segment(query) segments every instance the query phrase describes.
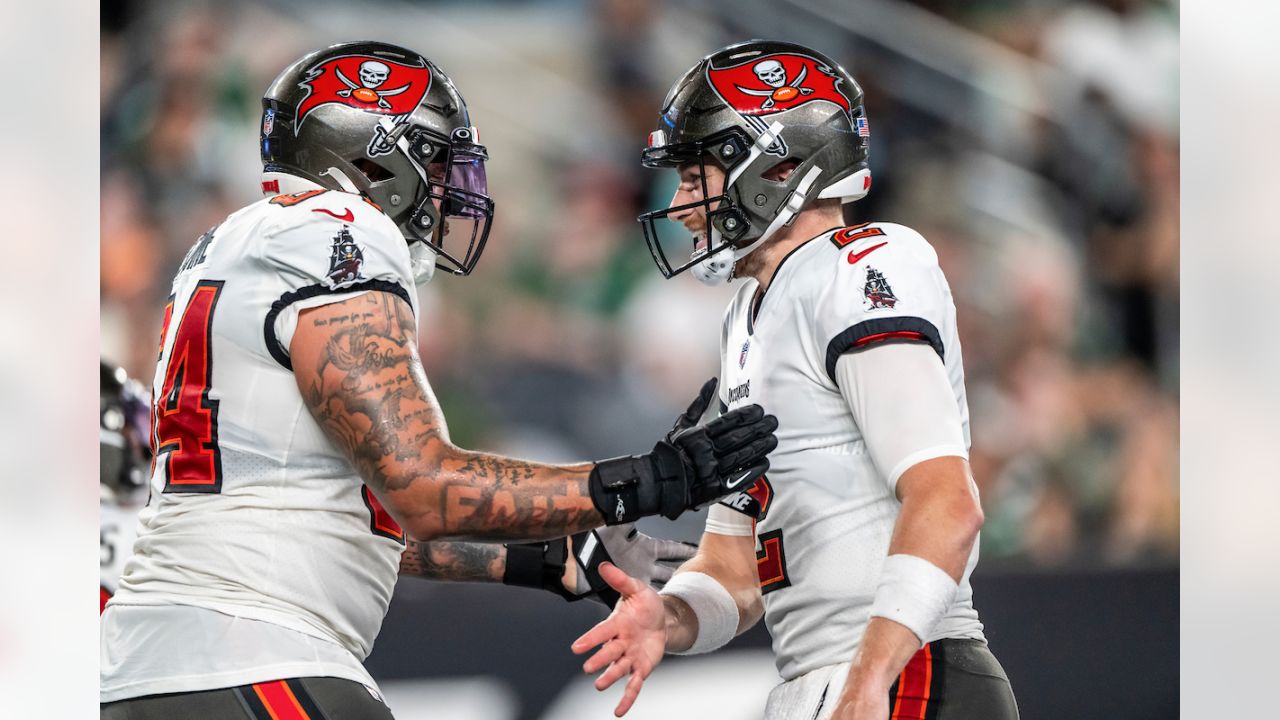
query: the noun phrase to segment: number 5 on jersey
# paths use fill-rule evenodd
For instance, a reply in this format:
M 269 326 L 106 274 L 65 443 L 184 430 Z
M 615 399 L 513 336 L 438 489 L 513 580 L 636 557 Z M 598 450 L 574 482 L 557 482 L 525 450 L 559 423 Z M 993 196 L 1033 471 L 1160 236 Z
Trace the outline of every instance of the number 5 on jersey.
M 218 401 L 209 397 L 212 378 L 211 334 L 214 311 L 223 287 L 223 281 L 205 280 L 198 284 L 187 302 L 177 326 L 167 360 L 162 356 L 163 380 L 153 406 L 154 429 L 153 450 L 156 461 L 164 463 L 166 480 L 164 492 L 199 493 L 220 493 L 222 481 L 222 466 L 217 434 Z M 166 309 L 160 344 L 163 353 L 171 319 L 171 307 Z

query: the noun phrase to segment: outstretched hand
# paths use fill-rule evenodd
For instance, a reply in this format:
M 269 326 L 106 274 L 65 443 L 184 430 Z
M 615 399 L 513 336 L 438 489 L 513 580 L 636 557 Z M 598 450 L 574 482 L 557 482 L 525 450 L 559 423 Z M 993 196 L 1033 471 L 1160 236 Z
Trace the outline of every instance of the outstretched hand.
M 662 600 L 649 586 L 627 575 L 610 563 L 600 565 L 600 576 L 622 596 L 609 617 L 575 640 L 571 647 L 575 654 L 584 654 L 599 646 L 598 650 L 583 664 L 583 671 L 590 675 L 604 669 L 594 683 L 597 690 L 604 691 L 625 675 L 630 675 L 623 696 L 614 711 L 617 717 L 623 716 L 633 705 L 646 679 L 663 658 L 666 641 L 666 613 Z

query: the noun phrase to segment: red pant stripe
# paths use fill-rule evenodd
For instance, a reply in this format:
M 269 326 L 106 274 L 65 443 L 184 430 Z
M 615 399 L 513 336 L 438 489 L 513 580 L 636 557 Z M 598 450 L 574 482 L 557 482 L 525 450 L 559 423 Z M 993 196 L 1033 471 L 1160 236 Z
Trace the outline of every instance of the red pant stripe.
M 294 693 L 282 679 L 268 683 L 253 684 L 254 691 L 265 707 L 272 720 L 310 720 L 310 716 L 304 711 Z
M 890 720 L 924 720 L 929 702 L 932 680 L 932 650 L 928 644 L 911 658 L 899 676 L 895 695 L 891 700 L 891 713 Z

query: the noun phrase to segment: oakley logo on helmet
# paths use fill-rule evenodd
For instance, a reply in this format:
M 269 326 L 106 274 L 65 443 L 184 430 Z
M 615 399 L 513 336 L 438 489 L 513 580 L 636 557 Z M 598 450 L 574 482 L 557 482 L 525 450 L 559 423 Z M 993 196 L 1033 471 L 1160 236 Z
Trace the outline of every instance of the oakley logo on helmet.
M 853 103 L 837 88 L 841 81 L 831 67 L 811 57 L 789 53 L 776 53 L 724 68 L 707 67 L 708 81 L 723 100 L 743 116 L 752 117 L 784 112 L 813 101 L 824 101 L 832 103 L 850 113 Z
M 299 85 L 308 93 L 299 104 L 294 129 L 296 135 L 308 115 L 316 108 L 326 104 L 339 103 L 365 111 L 395 116 L 406 116 L 416 109 L 429 90 L 432 78 L 430 70 L 425 64 L 411 65 L 364 55 L 352 55 L 330 59 L 309 69 L 305 78 Z

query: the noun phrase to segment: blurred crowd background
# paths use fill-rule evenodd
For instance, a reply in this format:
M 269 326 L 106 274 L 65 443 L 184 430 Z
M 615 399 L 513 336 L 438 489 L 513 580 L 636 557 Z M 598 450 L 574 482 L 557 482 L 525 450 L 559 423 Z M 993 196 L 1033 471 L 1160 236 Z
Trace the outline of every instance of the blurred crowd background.
M 669 84 L 703 55 L 742 38 L 771 37 L 806 43 L 843 63 L 864 87 L 872 132 L 873 192 L 851 208 L 851 221 L 888 220 L 917 228 L 935 245 L 955 294 L 964 348 L 973 432 L 972 464 L 988 517 L 982 537 L 983 566 L 1089 567 L 1176 562 L 1178 546 L 1178 29 L 1176 0 L 986 0 L 974 3 L 816 0 L 651 2 L 644 0 L 557 0 L 550 2 L 131 2 L 101 4 L 101 310 L 103 353 L 149 383 L 162 308 L 176 263 L 202 232 L 258 196 L 260 96 L 279 69 L 310 49 L 348 39 L 383 39 L 421 51 L 456 79 L 491 154 L 488 170 L 498 212 L 486 253 L 471 278 L 439 277 L 423 290 L 422 355 L 457 442 L 552 461 L 631 453 L 670 421 L 717 366 L 719 320 L 731 288 L 706 289 L 687 275 L 665 282 L 653 266 L 634 217 L 669 200 L 674 177 L 640 168 L 637 159 Z M 694 517 L 667 533 L 696 537 L 700 524 Z
M 664 282 L 646 251 L 635 214 L 667 203 L 674 176 L 643 169 L 636 161 L 670 83 L 704 54 L 743 37 L 775 37 L 802 42 L 838 59 L 864 85 L 872 134 L 873 192 L 850 208 L 850 221 L 887 220 L 919 229 L 937 248 L 959 309 L 973 431 L 973 466 L 988 514 L 981 545 L 985 563 L 1040 566 L 1137 564 L 1176 560 L 1178 524 L 1178 5 L 1156 0 L 993 0 L 980 3 L 697 0 L 689 4 L 638 0 L 472 1 L 465 3 L 241 3 L 237 1 L 101 4 L 101 351 L 147 382 L 154 370 L 154 343 L 174 266 L 201 233 L 259 195 L 257 148 L 261 93 L 284 65 L 317 46 L 364 37 L 397 42 L 428 55 L 457 81 L 491 155 L 488 176 L 499 211 L 484 258 L 471 278 L 441 277 L 422 290 L 422 356 L 458 443 L 553 461 L 622 454 L 666 426 L 717 365 L 718 321 L 731 288 L 705 288 L 686 275 Z M 691 518 L 674 532 L 696 537 L 699 522 Z
M 976 600 L 1028 718 L 1176 717 L 1179 500 L 1179 249 L 1178 4 L 1176 0 L 984 0 L 959 4 L 937 0 L 600 0 L 405 2 L 110 0 L 101 3 L 101 353 L 149 383 L 164 302 L 175 267 L 197 236 L 258 196 L 260 95 L 279 70 L 310 49 L 345 40 L 381 39 L 423 52 L 457 81 L 492 156 L 487 168 L 498 211 L 485 255 L 470 278 L 439 277 L 422 289 L 421 353 L 456 442 L 551 462 L 632 453 L 665 429 L 717 367 L 719 321 L 733 287 L 707 289 L 687 275 L 664 281 L 650 259 L 634 216 L 669 201 L 675 174 L 642 170 L 637 160 L 670 83 L 707 53 L 732 42 L 763 36 L 808 44 L 843 63 L 864 86 L 871 130 L 874 190 L 849 210 L 849 222 L 894 221 L 920 230 L 936 247 L 957 303 L 971 411 L 972 463 L 986 512 Z M 601 615 L 591 603 L 567 605 L 547 594 L 496 587 L 401 583 L 369 666 L 400 717 L 562 719 L 607 716 L 616 696 L 595 694 L 566 645 Z M 631 717 L 756 717 L 775 676 L 764 632 L 758 627 L 715 656 L 670 660 L 684 671 L 658 671 Z M 696 540 L 701 517 L 645 524 L 651 534 Z M 1054 671 L 1045 674 L 1045 647 L 1053 648 Z

